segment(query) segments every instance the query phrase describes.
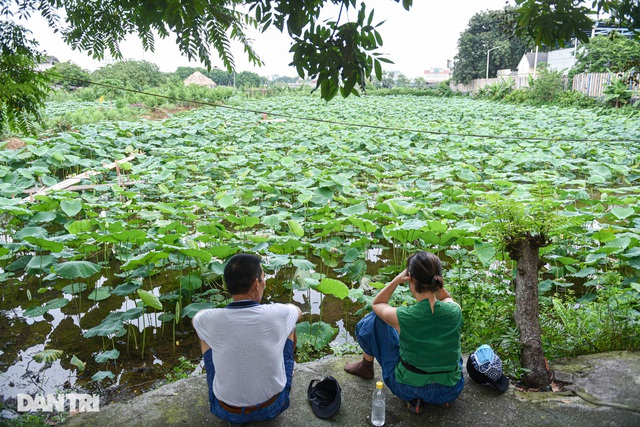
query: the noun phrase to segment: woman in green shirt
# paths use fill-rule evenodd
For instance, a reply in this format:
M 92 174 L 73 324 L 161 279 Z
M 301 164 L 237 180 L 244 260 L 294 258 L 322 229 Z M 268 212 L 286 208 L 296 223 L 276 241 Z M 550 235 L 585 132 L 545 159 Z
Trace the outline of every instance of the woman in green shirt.
M 392 393 L 407 402 L 410 412 L 420 412 L 422 402 L 447 406 L 460 395 L 464 385 L 460 341 L 462 322 L 461 309 L 443 286 L 442 266 L 438 256 L 422 250 L 408 258 L 407 267 L 379 292 L 373 301 L 373 311 L 359 322 L 356 328 L 356 337 L 364 352 L 362 361 L 347 364 L 344 369 L 349 373 L 368 379 L 373 378 L 373 358 L 377 359 L 382 368 L 383 380 Z M 409 288 L 416 302 L 413 306 L 392 307 L 388 301 L 398 285 L 409 282 Z

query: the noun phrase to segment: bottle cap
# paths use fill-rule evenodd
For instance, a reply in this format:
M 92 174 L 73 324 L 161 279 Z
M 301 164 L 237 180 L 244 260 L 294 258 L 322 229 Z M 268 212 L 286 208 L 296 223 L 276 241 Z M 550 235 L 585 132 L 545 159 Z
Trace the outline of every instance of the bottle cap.
M 376 384 L 376 388 L 378 389 L 382 389 L 383 387 L 383 383 L 382 381 L 378 381 Z

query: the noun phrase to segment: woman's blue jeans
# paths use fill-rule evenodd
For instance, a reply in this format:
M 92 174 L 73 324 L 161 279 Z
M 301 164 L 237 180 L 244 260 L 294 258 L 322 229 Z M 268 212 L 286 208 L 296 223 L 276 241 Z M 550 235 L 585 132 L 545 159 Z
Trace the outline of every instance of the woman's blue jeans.
M 418 387 L 400 383 L 395 379 L 395 368 L 400 360 L 398 332 L 372 312 L 363 318 L 356 326 L 356 339 L 365 353 L 374 356 L 382 368 L 383 381 L 392 393 L 402 399 L 408 401 L 419 398 L 427 403 L 440 404 L 451 402 L 457 398 L 462 391 L 464 384 L 464 375 L 455 386 L 449 386 L 433 383 Z M 462 373 L 462 358 L 459 363 Z

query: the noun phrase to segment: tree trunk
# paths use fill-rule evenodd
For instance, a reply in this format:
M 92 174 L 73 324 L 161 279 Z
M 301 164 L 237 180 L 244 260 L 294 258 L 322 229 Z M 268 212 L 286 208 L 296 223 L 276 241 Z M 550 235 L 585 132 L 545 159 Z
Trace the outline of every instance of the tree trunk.
M 539 303 L 538 290 L 539 248 L 545 244 L 540 241 L 540 236 L 528 235 L 520 241 L 521 244 L 515 254 L 517 263 L 515 321 L 520 333 L 520 342 L 523 347 L 521 358 L 522 366 L 530 371 L 524 374 L 524 383 L 530 387 L 541 388 L 548 388 L 550 384 L 549 374 L 542 347 L 538 305 Z

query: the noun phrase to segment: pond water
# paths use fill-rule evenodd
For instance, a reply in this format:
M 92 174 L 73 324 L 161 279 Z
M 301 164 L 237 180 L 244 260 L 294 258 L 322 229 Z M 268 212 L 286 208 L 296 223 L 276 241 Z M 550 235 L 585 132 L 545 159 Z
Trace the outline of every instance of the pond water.
M 125 312 L 136 307 L 136 302 L 128 296 L 112 295 L 100 302 L 86 298 L 93 289 L 108 286 L 114 288 L 123 283 L 123 279 L 115 276 L 101 276 L 98 280 L 86 281 L 87 289 L 78 296 L 59 291 L 73 281 L 58 279 L 52 287 L 41 287 L 37 276 L 26 275 L 7 282 L 0 289 L 0 385 L 0 396 L 3 400 L 16 398 L 17 394 L 58 393 L 64 389 L 75 388 L 101 394 L 103 403 L 125 399 L 153 388 L 178 365 L 181 355 L 199 366 L 194 373 L 201 371 L 199 340 L 187 316 L 176 324 L 172 321 L 162 322 L 161 312 L 153 310 L 130 322 L 125 336 L 111 338 L 99 337 L 84 338 L 83 333 L 100 323 L 110 313 Z M 354 343 L 353 334 L 358 318 L 356 312 L 363 306 L 348 299 L 341 300 L 330 295 L 324 295 L 312 289 L 306 291 L 292 290 L 287 284 L 294 272 L 285 268 L 274 274 L 267 273 L 267 291 L 263 302 L 291 302 L 299 306 L 304 314 L 302 321 L 316 322 L 321 319 L 338 330 L 331 344 Z M 169 292 L 178 272 L 174 270 L 165 270 L 154 276 L 155 286 L 152 293 L 158 296 Z M 51 309 L 42 315 L 32 316 L 26 315 L 27 309 L 61 297 L 71 300 L 65 307 Z M 64 352 L 61 358 L 49 364 L 36 362 L 32 357 L 45 349 L 56 349 Z M 115 348 L 120 352 L 118 359 L 98 364 L 94 358 L 100 353 Z M 375 271 L 383 263 L 381 250 L 369 250 L 368 260 Z M 112 371 L 115 377 L 98 382 L 90 379 L 97 371 Z M 70 362 L 73 355 L 86 364 L 84 372 L 77 372 L 78 368 Z M 145 336 L 145 349 L 142 355 L 143 331 Z

